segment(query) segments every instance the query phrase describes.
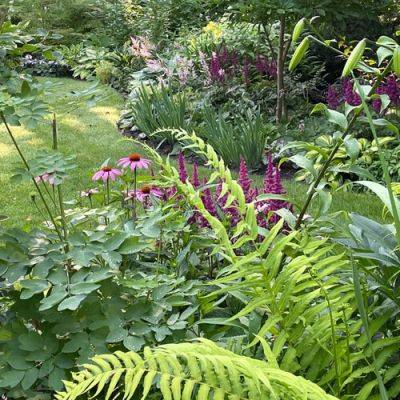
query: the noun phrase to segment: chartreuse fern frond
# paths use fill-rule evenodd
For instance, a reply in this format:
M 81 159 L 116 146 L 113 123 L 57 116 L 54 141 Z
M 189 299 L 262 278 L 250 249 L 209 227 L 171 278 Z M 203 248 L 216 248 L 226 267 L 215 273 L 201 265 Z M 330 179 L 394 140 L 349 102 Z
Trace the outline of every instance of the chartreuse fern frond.
M 240 400 L 258 400 L 262 399 L 281 400 L 335 400 L 315 384 L 274 367 L 262 361 L 238 355 L 218 346 L 213 342 L 203 339 L 196 342 L 165 345 L 150 349 L 146 348 L 142 355 L 132 352 L 125 353 L 119 351 L 112 354 L 94 356 L 92 364 L 85 364 L 82 371 L 73 374 L 73 381 L 64 382 L 65 390 L 56 395 L 56 400 L 73 400 L 84 395 L 93 399 L 100 395 L 107 400 L 118 392 L 124 400 L 131 399 L 135 396 L 144 400 L 154 393 L 159 393 L 162 400 L 221 400 L 225 399 Z

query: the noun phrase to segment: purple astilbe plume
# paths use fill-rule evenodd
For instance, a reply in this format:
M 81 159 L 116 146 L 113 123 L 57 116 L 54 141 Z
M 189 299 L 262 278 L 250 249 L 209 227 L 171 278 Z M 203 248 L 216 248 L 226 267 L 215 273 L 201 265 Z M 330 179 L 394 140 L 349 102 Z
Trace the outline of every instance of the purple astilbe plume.
M 275 61 L 273 60 L 271 60 L 268 65 L 268 74 L 270 77 L 275 79 L 277 76 L 277 65 Z
M 239 64 L 238 58 L 238 54 L 236 50 L 235 50 L 231 52 L 231 57 L 232 73 L 235 74 L 237 70 L 238 62 Z
M 376 93 L 380 95 L 385 94 L 389 97 L 390 101 L 390 106 L 394 107 L 398 107 L 400 104 L 400 87 L 398 82 L 396 76 L 392 74 L 377 88 Z M 372 106 L 377 113 L 380 113 L 382 103 L 380 99 L 374 99 L 372 102 Z
M 381 110 L 382 103 L 381 99 L 377 98 L 379 99 L 374 99 L 372 102 L 372 106 L 376 113 L 379 114 Z M 380 95 L 382 94 L 386 94 L 386 88 L 382 85 L 376 89 L 376 94 Z
M 176 57 L 176 70 L 180 84 L 183 85 L 187 84 L 188 81 L 190 76 L 193 75 L 193 61 L 188 59 L 184 57 L 180 56 Z
M 205 54 L 203 52 L 199 51 L 199 57 L 201 69 L 203 73 L 205 76 L 204 84 L 207 86 L 209 86 L 212 82 L 211 75 L 208 64 L 206 60 Z
M 259 54 L 256 57 L 255 66 L 260 75 L 263 76 L 268 73 L 268 63 L 265 57 Z
M 281 182 L 281 178 L 280 171 L 278 167 L 275 167 L 274 182 L 273 193 L 276 194 L 282 194 L 285 192 Z
M 268 155 L 268 163 L 263 182 L 264 183 L 263 188 L 264 193 L 268 194 L 269 193 L 273 193 L 274 186 L 275 184 L 274 173 L 275 171 L 273 163 L 272 155 Z
M 243 79 L 246 85 L 249 85 L 250 83 L 250 62 L 248 58 L 246 57 L 245 57 L 243 62 L 242 73 Z
M 210 62 L 209 68 L 210 74 L 212 80 L 215 81 L 223 82 L 225 76 L 225 72 L 221 64 L 219 55 L 215 52 L 213 52 L 212 55 Z
M 220 61 L 221 64 L 225 66 L 226 66 L 230 58 L 230 54 L 227 49 L 226 46 L 222 46 L 218 53 Z
M 226 192 L 222 197 L 221 195 L 222 191 L 222 187 L 223 183 L 224 182 L 220 181 L 217 186 L 216 191 L 216 197 L 218 205 L 222 208 L 224 208 L 228 197 L 228 195 Z
M 350 79 L 345 79 L 343 82 L 343 97 L 346 103 L 352 106 L 357 106 L 361 104 L 361 99 L 359 95 L 354 91 L 353 86 L 353 85 Z
M 328 106 L 329 108 L 334 110 L 338 108 L 340 104 L 339 96 L 337 92 L 333 86 L 331 85 L 329 85 L 327 93 L 327 98 L 326 96 Z
M 215 202 L 210 188 L 208 187 L 203 190 L 201 197 L 202 200 L 205 208 L 211 215 L 215 216 L 217 215 L 217 211 L 215 206 Z M 203 185 L 207 185 L 207 181 L 204 177 L 203 184 Z
M 239 172 L 238 181 L 239 185 L 242 187 L 246 200 L 246 201 L 250 201 L 250 192 L 252 181 L 249 177 L 246 163 L 243 157 L 241 157 L 240 160 Z
M 398 106 L 400 102 L 400 92 L 399 87 L 396 76 L 392 74 L 386 80 L 385 89 L 385 93 L 388 95 L 393 106 Z
M 199 173 L 198 168 L 198 164 L 195 162 L 193 166 L 193 172 L 191 181 L 192 185 L 196 188 L 199 188 L 200 184 Z
M 182 183 L 185 183 L 188 177 L 186 168 L 185 157 L 183 153 L 181 152 L 178 157 L 178 165 L 179 177 Z

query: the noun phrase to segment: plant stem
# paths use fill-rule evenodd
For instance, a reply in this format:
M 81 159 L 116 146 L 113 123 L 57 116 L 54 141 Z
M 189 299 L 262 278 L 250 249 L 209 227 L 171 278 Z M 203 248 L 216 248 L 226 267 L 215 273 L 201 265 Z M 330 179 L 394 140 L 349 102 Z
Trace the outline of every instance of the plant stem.
M 107 205 L 109 205 L 110 201 L 110 190 L 109 179 L 107 179 L 106 184 L 107 200 Z
M 378 367 L 375 353 L 370 332 L 369 325 L 368 315 L 362 295 L 359 272 L 356 264 L 351 256 L 352 260 L 353 278 L 357 307 L 358 307 L 361 318 L 372 354 L 373 365 L 373 369 L 377 379 L 380 393 L 380 398 L 383 400 L 389 400 L 388 394 L 385 387 L 383 379 Z
M 58 185 L 57 188 L 58 196 L 60 211 L 61 220 L 64 236 L 65 241 L 67 242 L 68 234 L 67 225 L 65 216 L 65 212 L 64 208 L 62 190 L 61 185 Z M 68 252 L 68 244 L 66 244 L 66 249 Z
M 134 188 L 133 205 L 133 219 L 136 220 L 136 204 L 137 186 L 137 170 L 135 167 L 134 172 Z
M 58 149 L 58 141 L 57 124 L 56 115 L 57 114 L 53 113 L 52 126 L 52 135 L 53 145 L 53 149 L 56 150 Z
M 42 192 L 38 184 L 32 175 L 32 180 L 37 191 L 41 199 L 53 225 L 56 232 L 60 240 L 63 241 L 63 237 L 58 227 L 50 209 Z M 3 113 L 4 112 L 0 112 L 0 117 L 17 151 L 26 169 L 30 172 L 30 167 L 19 146 L 13 134 L 12 133 Z
M 396 235 L 399 246 L 400 244 L 400 220 L 395 198 L 393 191 L 391 178 L 390 177 L 389 168 L 385 152 L 381 147 L 379 138 L 377 134 L 375 126 L 373 122 L 372 116 L 367 104 L 364 93 L 357 79 L 353 76 L 353 77 L 361 98 L 364 111 L 366 115 L 378 149 L 378 154 L 379 158 L 383 171 L 384 178 L 387 188 L 390 202 L 392 209 L 392 213 L 396 229 Z
M 341 141 L 339 140 L 334 147 L 322 167 L 316 179 L 310 188 L 306 201 L 299 215 L 295 225 L 295 230 L 300 228 L 302 222 L 305 214 L 309 206 L 314 195 L 315 191 L 329 166 L 340 147 Z M 375 93 L 376 90 L 383 79 L 388 75 L 391 70 L 392 60 L 386 67 L 384 71 L 377 78 L 374 84 L 368 94 L 368 97 Z M 342 134 L 341 139 L 344 139 L 351 129 L 358 118 L 358 114 L 354 114 L 351 119 L 347 127 Z M 319 43 L 323 43 L 325 47 L 333 49 L 332 47 L 327 45 L 312 37 L 315 40 Z

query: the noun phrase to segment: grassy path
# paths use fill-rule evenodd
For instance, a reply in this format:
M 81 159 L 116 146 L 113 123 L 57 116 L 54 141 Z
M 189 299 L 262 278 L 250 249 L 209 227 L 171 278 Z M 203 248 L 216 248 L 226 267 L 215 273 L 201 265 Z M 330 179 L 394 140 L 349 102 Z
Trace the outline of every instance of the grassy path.
M 76 161 L 78 168 L 72 171 L 71 176 L 66 183 L 66 197 L 91 186 L 91 177 L 95 169 L 107 158 L 117 159 L 128 151 L 130 146 L 126 141 L 121 141 L 115 125 L 123 104 L 123 99 L 114 91 L 107 87 L 103 88 L 110 93 L 104 101 L 91 108 L 83 106 L 70 113 L 58 118 L 59 138 L 59 150 L 67 155 L 76 155 Z M 0 214 L 8 216 L 7 225 L 20 227 L 36 225 L 42 220 L 30 199 L 30 195 L 33 191 L 33 186 L 29 183 L 15 184 L 10 181 L 13 169 L 20 162 L 17 154 L 2 125 L 0 131 Z M 28 159 L 34 157 L 38 150 L 51 147 L 51 128 L 49 124 L 43 124 L 32 130 L 22 127 L 11 127 Z M 57 85 L 51 102 L 61 110 L 66 101 L 65 96 L 68 92 L 85 89 L 91 85 L 85 82 L 61 78 L 53 78 L 48 80 Z
M 105 160 L 109 158 L 114 161 L 124 155 L 132 152 L 132 145 L 120 139 L 115 124 L 123 104 L 123 99 L 114 91 L 107 87 L 103 87 L 109 94 L 106 100 L 91 108 L 83 106 L 69 114 L 59 118 L 59 150 L 67 155 L 76 155 L 78 168 L 72 171 L 71 177 L 66 183 L 66 197 L 70 198 L 74 194 L 91 186 L 91 176 L 96 168 Z M 8 219 L 1 223 L 11 227 L 28 227 L 37 226 L 42 219 L 29 198 L 33 190 L 32 184 L 27 183 L 15 184 L 10 181 L 13 169 L 19 162 L 17 154 L 5 132 L 4 127 L 0 125 L 0 215 L 6 215 Z M 372 218 L 379 219 L 382 211 L 379 201 L 373 195 L 350 193 L 336 193 L 333 200 L 333 210 L 347 210 L 359 212 Z M 38 150 L 51 146 L 51 128 L 49 124 L 43 124 L 32 130 L 22 127 L 14 127 L 13 129 L 22 148 L 28 159 L 34 157 Z M 54 97 L 50 100 L 57 108 L 61 108 L 65 102 L 65 96 L 68 92 L 84 89 L 91 85 L 85 82 L 62 78 L 54 78 L 49 80 L 57 86 Z M 290 196 L 298 203 L 302 203 L 305 196 L 306 186 L 286 181 L 286 187 Z M 262 180 L 257 176 L 257 181 Z

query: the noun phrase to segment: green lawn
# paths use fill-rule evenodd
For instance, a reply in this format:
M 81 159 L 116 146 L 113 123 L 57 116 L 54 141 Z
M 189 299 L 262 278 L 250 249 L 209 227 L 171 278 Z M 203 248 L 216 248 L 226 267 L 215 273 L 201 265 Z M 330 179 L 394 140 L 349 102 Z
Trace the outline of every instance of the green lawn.
M 91 176 L 94 170 L 107 158 L 114 160 L 133 151 L 132 146 L 129 142 L 121 140 L 115 125 L 124 101 L 115 91 L 107 87 L 103 88 L 110 94 L 107 99 L 91 108 L 84 106 L 80 107 L 70 114 L 60 117 L 58 121 L 59 129 L 59 150 L 67 155 L 76 154 L 78 167 L 66 183 L 66 193 L 75 193 L 91 186 Z M 30 199 L 33 188 L 29 183 L 15 184 L 10 182 L 13 168 L 19 161 L 17 154 L 2 125 L 0 131 L 0 214 L 9 217 L 3 224 L 12 227 L 23 227 L 34 226 L 40 223 L 41 218 Z M 334 195 L 333 206 L 334 211 L 345 209 L 358 212 L 376 219 L 381 218 L 382 208 L 380 203 L 373 195 L 349 193 L 338 193 Z M 28 159 L 33 157 L 38 150 L 51 146 L 51 128 L 49 124 L 42 124 L 33 131 L 20 126 L 12 128 L 22 148 Z M 65 102 L 65 95 L 71 91 L 81 90 L 89 86 L 89 83 L 70 79 L 54 78 L 49 80 L 58 85 L 54 95 L 51 100 L 58 109 L 62 109 Z M 304 185 L 286 181 L 286 187 L 290 196 L 299 204 L 304 200 L 306 189 Z

